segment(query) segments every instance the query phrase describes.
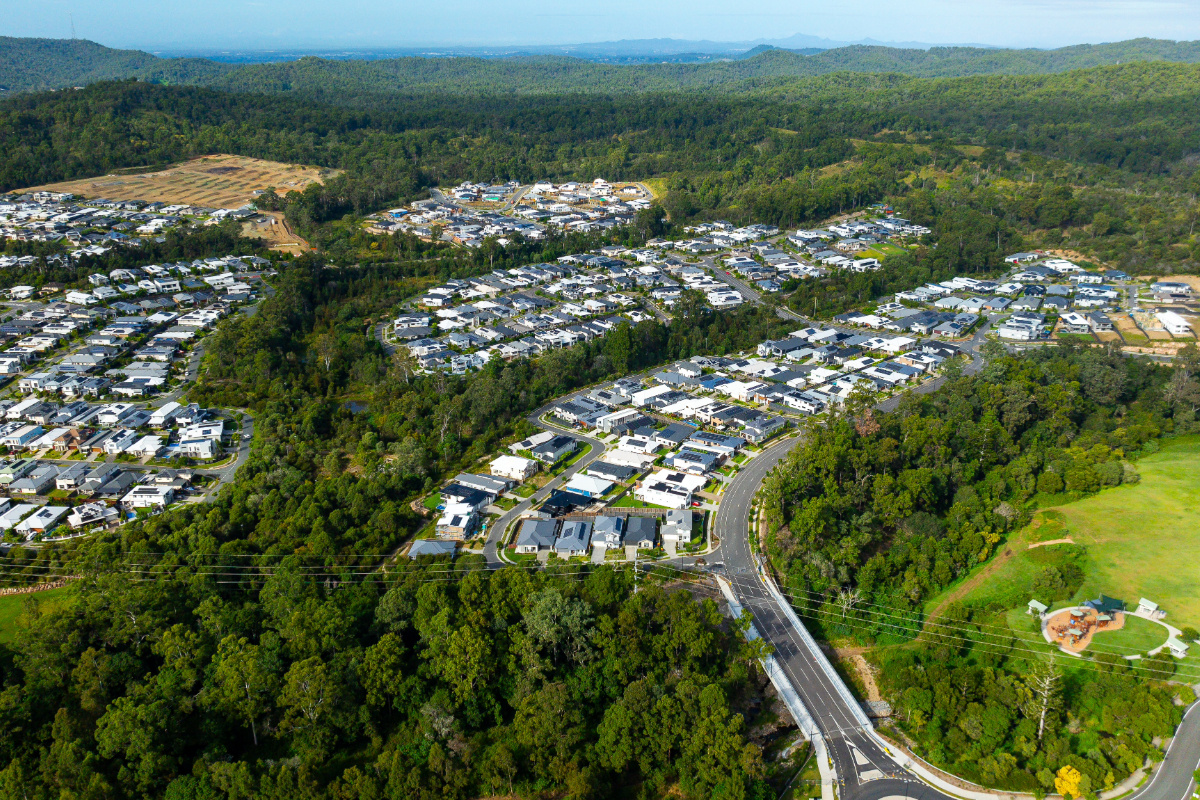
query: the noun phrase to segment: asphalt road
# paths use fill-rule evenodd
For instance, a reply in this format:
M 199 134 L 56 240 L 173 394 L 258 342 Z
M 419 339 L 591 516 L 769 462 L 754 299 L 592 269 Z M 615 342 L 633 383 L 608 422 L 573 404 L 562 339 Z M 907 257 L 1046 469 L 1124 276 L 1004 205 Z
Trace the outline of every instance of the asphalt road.
M 748 520 L 753 500 L 765 477 L 801 440 L 792 438 L 764 451 L 740 471 L 726 489 L 717 513 L 714 529 L 721 541 L 720 556 L 724 563 L 724 573 L 740 602 L 752 613 L 757 632 L 774 646 L 776 660 L 800 696 L 823 736 L 838 779 L 838 795 L 845 800 L 872 800 L 895 795 L 905 797 L 906 781 L 888 776 L 904 774 L 862 726 L 855 712 L 840 693 L 841 689 L 821 666 L 822 654 L 811 651 L 760 580 L 748 537 Z M 927 787 L 920 785 L 929 800 L 942 795 Z M 917 788 L 909 780 L 908 796 L 918 797 Z
M 755 496 L 768 474 L 800 442 L 799 438 L 785 441 L 763 452 L 737 473 L 727 487 L 718 510 L 714 528 L 722 545 L 709 561 L 723 563 L 723 571 L 740 603 L 753 614 L 756 631 L 775 647 L 775 657 L 803 701 L 823 735 L 836 772 L 840 800 L 878 800 L 906 798 L 917 800 L 950 800 L 947 796 L 902 769 L 860 724 L 835 682 L 819 663 L 824 656 L 807 645 L 761 581 L 749 541 L 749 516 Z M 1200 760 L 1200 702 L 1190 707 L 1156 775 L 1130 800 L 1184 800 L 1191 796 L 1194 772 Z M 973 360 L 963 371 L 976 374 L 985 362 L 979 352 L 990 319 L 964 348 Z M 916 391 L 935 391 L 942 379 L 917 387 Z M 881 410 L 891 410 L 899 401 L 898 396 L 880 404 Z

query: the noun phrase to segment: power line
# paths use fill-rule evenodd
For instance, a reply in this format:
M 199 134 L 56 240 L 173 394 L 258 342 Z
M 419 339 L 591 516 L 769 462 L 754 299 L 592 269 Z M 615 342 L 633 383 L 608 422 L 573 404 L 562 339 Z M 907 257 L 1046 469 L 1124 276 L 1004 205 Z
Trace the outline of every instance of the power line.
M 1068 660 L 1067 656 L 1056 650 L 1038 650 L 1020 647 L 1015 644 L 1018 640 L 1014 639 L 1011 646 L 995 643 L 972 640 L 965 636 L 940 632 L 928 632 L 932 636 L 953 642 L 970 644 L 992 653 L 1006 655 L 1015 651 L 1042 657 L 1049 656 L 1060 662 L 1081 668 L 1103 671 L 1102 665 L 1080 658 Z M 1153 673 L 1169 677 L 1179 676 L 1200 681 L 1200 675 L 1184 670 L 1168 671 L 1141 665 L 1131 662 L 1131 668 L 1142 672 Z M 744 605 L 768 608 L 777 608 L 777 603 L 767 599 L 749 598 L 741 601 Z M 822 618 L 810 612 L 793 609 L 797 616 L 821 622 Z M 874 628 L 848 622 L 838 623 L 850 628 L 867 632 L 875 632 Z M 890 623 L 880 622 L 875 624 L 911 632 L 911 629 Z M 741 586 L 741 582 L 734 584 Z

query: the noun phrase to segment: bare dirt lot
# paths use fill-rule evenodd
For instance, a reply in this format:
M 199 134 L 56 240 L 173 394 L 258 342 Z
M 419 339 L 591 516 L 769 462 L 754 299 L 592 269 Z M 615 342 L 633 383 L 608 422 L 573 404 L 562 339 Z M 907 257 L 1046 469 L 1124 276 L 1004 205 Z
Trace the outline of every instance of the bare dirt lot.
M 259 216 L 272 220 L 274 224 L 260 224 L 253 222 L 244 223 L 242 227 L 243 234 L 251 238 L 265 239 L 271 250 L 298 255 L 309 252 L 312 248 L 305 240 L 293 232 L 281 212 L 260 212 Z
M 136 174 L 112 174 L 99 177 L 32 187 L 21 191 L 40 191 L 69 192 L 85 198 L 98 198 L 181 204 L 212 208 L 238 208 L 252 201 L 258 191 L 273 187 L 281 196 L 289 191 L 301 191 L 314 182 L 321 182 L 337 174 L 336 170 L 274 162 L 238 156 L 219 154 L 190 160 L 159 171 Z
M 1185 283 L 1191 286 L 1193 290 L 1200 292 L 1200 276 L 1192 275 L 1182 275 L 1174 274 L 1166 276 L 1138 276 L 1136 280 L 1143 281 L 1163 281 L 1179 283 Z

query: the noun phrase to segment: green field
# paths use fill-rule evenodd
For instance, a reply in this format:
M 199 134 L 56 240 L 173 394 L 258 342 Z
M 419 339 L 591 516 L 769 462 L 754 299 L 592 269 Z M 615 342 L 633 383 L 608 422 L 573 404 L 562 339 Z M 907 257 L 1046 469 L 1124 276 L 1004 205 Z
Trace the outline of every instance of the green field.
M 871 257 L 876 258 L 882 261 L 890 256 L 908 252 L 903 248 L 890 243 L 878 243 L 862 252 L 863 257 Z
M 1166 621 L 1177 627 L 1200 627 L 1200 594 L 1197 590 L 1196 564 L 1200 564 L 1200 510 L 1196 502 L 1200 495 L 1200 437 L 1188 436 L 1169 444 L 1159 453 L 1143 458 L 1137 464 L 1142 480 L 1137 485 L 1117 487 L 1060 508 L 1072 539 L 1088 549 L 1088 564 L 1081 594 L 1094 597 L 1101 591 L 1135 605 L 1141 596 L 1155 601 L 1168 615 Z
M 25 594 L 0 596 L 0 642 L 8 642 L 14 638 L 19 618 L 23 613 L 25 601 L 31 595 Z M 67 588 L 58 588 L 35 593 L 36 598 L 43 612 L 47 612 L 62 606 L 67 597 Z
M 1166 621 L 1177 627 L 1200 627 L 1200 592 L 1196 592 L 1196 564 L 1200 562 L 1200 511 L 1195 502 L 1200 496 L 1200 437 L 1191 436 L 1168 442 L 1162 451 L 1137 461 L 1141 482 L 1108 489 L 1088 498 L 1039 511 L 1029 526 L 1014 535 L 996 557 L 926 605 L 926 614 L 940 614 L 951 601 L 1004 614 L 1011 627 L 1017 627 L 1038 575 L 1048 568 L 1075 564 L 1083 570 L 1083 582 L 1071 596 L 1051 603 L 1056 609 L 1104 594 L 1124 600 L 1132 609 L 1143 596 L 1156 602 L 1168 614 Z M 1097 637 L 1097 644 L 1104 648 L 1148 649 L 1164 642 L 1164 628 L 1134 619 L 1128 630 Z M 1028 544 L 1069 538 L 1073 542 L 1030 548 Z
M 1123 627 L 1117 631 L 1096 633 L 1090 648 L 1093 652 L 1145 653 L 1164 644 L 1168 638 L 1167 631 L 1164 627 L 1153 622 L 1126 614 Z

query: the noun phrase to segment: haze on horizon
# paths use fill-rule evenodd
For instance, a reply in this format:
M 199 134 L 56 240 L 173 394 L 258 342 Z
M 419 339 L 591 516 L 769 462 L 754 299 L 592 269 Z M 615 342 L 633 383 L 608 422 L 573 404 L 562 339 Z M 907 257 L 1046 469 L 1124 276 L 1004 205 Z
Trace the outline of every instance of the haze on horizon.
M 976 43 L 1012 47 L 1054 47 L 1146 37 L 1179 40 L 1200 39 L 1200 3 L 1177 0 L 931 0 L 850 0 L 837 4 L 807 0 L 750 0 L 732 5 L 724 0 L 612 0 L 605 6 L 547 0 L 463 0 L 450 4 L 416 4 L 361 0 L 210 0 L 200 3 L 177 0 L 112 0 L 102 3 L 73 0 L 0 0 L 0 35 L 59 38 L 75 35 L 111 46 L 158 50 L 169 49 L 380 48 L 560 45 L 628 39 L 669 38 L 726 42 L 782 39 L 798 33 L 841 41 L 878 40 L 882 42 Z

